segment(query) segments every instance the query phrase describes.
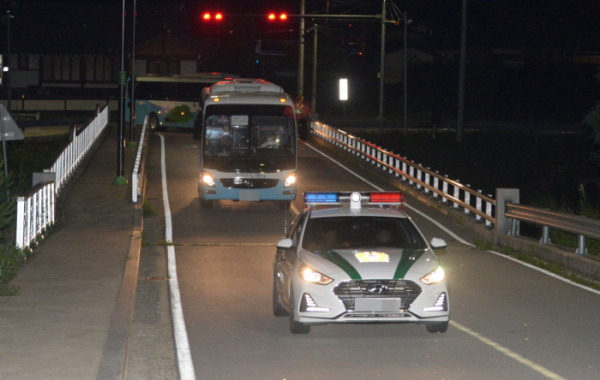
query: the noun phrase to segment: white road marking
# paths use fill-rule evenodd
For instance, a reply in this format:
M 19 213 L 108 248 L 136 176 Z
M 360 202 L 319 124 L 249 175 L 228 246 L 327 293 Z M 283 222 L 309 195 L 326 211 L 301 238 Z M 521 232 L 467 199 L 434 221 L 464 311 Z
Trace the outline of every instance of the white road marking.
M 177 273 L 175 250 L 175 246 L 167 245 L 168 255 L 168 267 L 172 317 L 173 321 L 177 357 L 180 377 L 183 380 L 195 380 L 196 378 L 184 319 Z M 165 217 L 165 238 L 168 243 L 172 242 L 172 219 L 168 197 L 166 171 L 165 147 L 164 136 L 160 134 L 161 144 L 161 160 L 162 188 Z
M 525 262 L 521 261 L 517 259 L 501 253 L 493 251 L 486 251 L 491 253 L 512 261 L 516 262 L 520 264 L 543 273 L 547 275 L 580 288 L 591 292 L 600 295 L 600 291 L 597 290 L 578 283 L 563 277 L 559 275 L 544 269 Z
M 524 365 L 544 376 L 550 379 L 557 380 L 565 380 L 565 378 L 526 358 L 503 346 L 459 323 L 452 320 L 449 322 L 452 326 L 477 339 L 483 343 L 491 347 L 507 356 Z

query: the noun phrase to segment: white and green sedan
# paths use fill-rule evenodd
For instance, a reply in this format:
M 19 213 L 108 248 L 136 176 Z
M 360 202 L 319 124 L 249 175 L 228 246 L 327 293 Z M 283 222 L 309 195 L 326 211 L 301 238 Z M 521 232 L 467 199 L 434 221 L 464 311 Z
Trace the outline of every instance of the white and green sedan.
M 397 208 L 404 199 L 401 192 L 339 192 L 335 193 L 305 193 L 306 210 L 298 215 L 285 238 L 278 242 L 273 269 L 273 311 L 276 316 L 289 316 L 290 332 L 297 334 L 309 333 L 311 325 L 335 323 L 386 322 L 425 324 L 428 332 L 435 333 L 446 332 L 449 320 L 449 295 L 445 273 L 433 250 L 447 247 L 445 241 L 434 237 L 429 245 L 411 219 Z

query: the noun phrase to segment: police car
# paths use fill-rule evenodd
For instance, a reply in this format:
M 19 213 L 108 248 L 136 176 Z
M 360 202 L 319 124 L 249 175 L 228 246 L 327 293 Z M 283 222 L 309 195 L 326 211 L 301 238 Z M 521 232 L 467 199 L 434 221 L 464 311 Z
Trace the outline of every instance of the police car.
M 295 334 L 309 334 L 311 325 L 334 323 L 388 322 L 425 324 L 427 331 L 434 333 L 446 333 L 449 320 L 449 297 L 446 276 L 433 250 L 447 247 L 444 240 L 435 238 L 429 244 L 409 217 L 398 209 L 404 199 L 402 192 L 355 192 L 319 193 L 304 193 L 307 207 L 295 220 L 285 238 L 277 243 L 277 251 L 273 268 L 273 312 L 275 316 L 289 316 L 290 331 Z

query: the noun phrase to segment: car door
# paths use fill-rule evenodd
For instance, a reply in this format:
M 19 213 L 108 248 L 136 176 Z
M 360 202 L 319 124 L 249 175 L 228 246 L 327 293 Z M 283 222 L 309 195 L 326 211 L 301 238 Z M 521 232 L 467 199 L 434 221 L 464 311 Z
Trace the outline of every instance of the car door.
M 304 226 L 305 216 L 307 214 L 301 214 L 295 221 L 288 236 L 293 242 L 292 247 L 287 249 L 278 249 L 276 257 L 277 278 L 279 282 L 279 294 L 284 304 L 289 304 L 290 296 L 290 291 L 292 270 L 297 258 L 297 246 Z

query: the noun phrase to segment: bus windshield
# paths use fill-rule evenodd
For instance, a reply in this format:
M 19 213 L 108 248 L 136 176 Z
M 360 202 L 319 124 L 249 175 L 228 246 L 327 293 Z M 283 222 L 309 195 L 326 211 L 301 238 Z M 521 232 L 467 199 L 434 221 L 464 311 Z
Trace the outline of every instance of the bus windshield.
M 286 115 L 293 115 L 290 106 L 268 105 L 212 105 L 206 109 L 205 124 L 204 157 L 220 157 L 241 158 L 245 157 L 260 158 L 289 158 L 295 156 L 295 139 L 294 118 Z

